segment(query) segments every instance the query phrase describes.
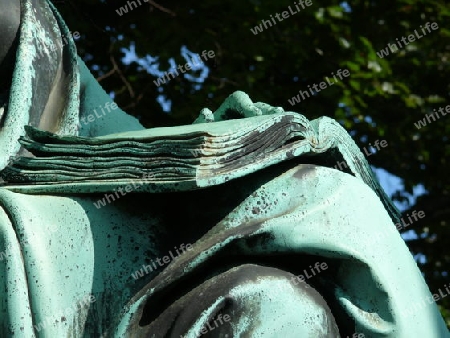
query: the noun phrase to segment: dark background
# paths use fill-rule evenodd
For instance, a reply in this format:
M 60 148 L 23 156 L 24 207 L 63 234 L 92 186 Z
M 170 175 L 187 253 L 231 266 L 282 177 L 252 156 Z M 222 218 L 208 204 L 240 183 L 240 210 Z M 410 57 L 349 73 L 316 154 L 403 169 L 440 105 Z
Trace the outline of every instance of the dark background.
M 369 158 L 371 164 L 403 179 L 403 185 L 392 197 L 406 206 L 405 215 L 413 210 L 424 210 L 426 217 L 408 227 L 407 244 L 418 262 L 432 293 L 450 283 L 449 272 L 450 253 L 447 238 L 450 234 L 450 184 L 449 153 L 450 113 L 418 130 L 414 124 L 432 110 L 449 104 L 450 8 L 445 1 L 422 0 L 400 1 L 360 1 L 349 3 L 313 0 L 312 5 L 254 36 L 250 29 L 291 6 L 295 10 L 293 1 L 192 1 L 150 0 L 120 16 L 116 11 L 128 2 L 121 0 L 67 0 L 53 1 L 72 31 L 79 31 L 81 36 L 76 42 L 79 54 L 106 90 L 114 94 L 116 102 L 126 111 L 138 117 L 146 127 L 167 126 L 191 123 L 205 106 L 214 111 L 227 96 L 236 90 L 244 90 L 254 100 L 302 113 L 310 119 L 325 115 L 336 119 L 349 131 L 362 149 L 377 140 L 386 139 L 388 146 Z M 180 52 L 183 45 L 195 53 L 213 50 L 216 56 L 206 62 L 208 75 L 196 83 L 188 75 L 199 77 L 200 72 L 187 72 L 159 87 L 153 83 L 160 73 L 170 69 L 168 59 L 173 58 L 176 65 L 185 65 L 187 61 Z M 348 69 L 352 75 L 292 107 L 287 101 L 310 85 L 323 81 L 339 69 Z M 381 59 L 376 53 L 399 40 L 420 29 L 426 22 L 437 22 L 439 29 Z M 450 296 L 437 302 L 449 326 L 450 322 Z M 124 61 L 124 48 L 129 49 L 132 44 L 141 63 Z M 410 204 L 408 196 L 416 185 L 423 185 L 426 192 Z M 159 104 L 161 98 L 170 104 Z

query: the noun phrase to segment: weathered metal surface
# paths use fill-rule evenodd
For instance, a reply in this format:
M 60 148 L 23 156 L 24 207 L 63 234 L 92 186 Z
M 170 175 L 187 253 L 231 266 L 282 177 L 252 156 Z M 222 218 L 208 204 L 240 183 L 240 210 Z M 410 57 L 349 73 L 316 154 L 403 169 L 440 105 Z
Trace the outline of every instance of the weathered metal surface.
M 311 278 L 310 282 L 321 294 L 335 314 L 341 317 L 337 322 L 342 334 L 362 333 L 369 337 L 447 337 L 448 333 L 434 303 L 407 317 L 401 316 L 412 300 L 421 300 L 429 296 L 429 292 L 407 247 L 395 229 L 378 197 L 367 186 L 350 175 L 328 168 L 310 165 L 300 165 L 279 176 L 270 178 L 249 196 L 212 229 L 193 245 L 194 249 L 181 256 L 149 283 L 128 305 L 129 311 L 117 328 L 115 337 L 128 336 L 130 327 L 139 332 L 150 333 L 152 325 L 160 325 L 153 307 L 162 303 L 167 312 L 164 316 L 184 316 L 183 303 L 199 315 L 204 311 L 210 311 L 214 305 L 216 288 L 221 288 L 220 282 L 212 289 L 207 283 L 220 277 L 219 272 L 230 269 L 234 266 L 252 262 L 277 267 L 282 266 L 284 271 L 297 274 L 312 262 L 325 260 L 334 268 Z M 282 313 L 288 303 L 276 305 L 274 301 L 274 306 L 263 311 L 257 306 L 256 314 L 250 315 L 251 323 L 260 321 L 261 328 L 267 326 L 275 312 Z M 193 287 L 194 282 L 196 295 L 202 293 L 209 299 L 200 305 L 186 305 L 185 293 Z M 250 292 L 234 303 L 235 296 L 230 290 L 220 294 L 238 308 L 238 304 L 253 304 L 254 298 Z M 164 326 L 168 333 L 178 332 L 180 324 L 175 320 Z M 382 241 L 374 241 L 381 234 L 390 234 Z M 230 324 L 236 334 L 241 326 Z M 315 322 L 304 325 L 312 330 Z M 207 277 L 202 275 L 205 271 L 213 275 Z M 251 337 L 264 337 L 263 333 L 255 335 Z M 165 304 L 172 304 L 169 309 Z
M 97 108 L 114 104 L 76 55 L 73 41 L 55 50 L 47 49 L 69 32 L 52 5 L 46 1 L 22 0 L 21 6 L 20 42 L 0 139 L 0 168 L 4 169 L 20 147 L 19 138 L 24 135 L 23 126 L 28 124 L 53 133 L 47 134 L 34 131 L 23 141 L 38 157 L 32 160 L 22 159 L 1 174 L 10 179 L 13 168 L 18 180 L 30 171 L 27 184 L 0 187 L 0 337 L 194 337 L 206 330 L 205 337 L 236 337 L 299 336 L 324 337 L 362 333 L 367 337 L 449 337 L 448 332 L 434 302 L 405 317 L 404 309 L 412 303 L 431 296 L 417 266 L 392 222 L 398 215 L 374 178 L 366 161 L 354 143 L 340 126 L 327 118 L 309 122 L 303 116 L 261 103 L 253 103 L 245 93 L 235 92 L 215 113 L 205 108 L 193 126 L 148 130 L 118 108 L 99 116 L 88 124 L 82 122 Z M 159 158 L 174 167 L 183 164 L 194 185 L 175 189 L 170 186 L 181 174 L 171 175 L 166 171 L 159 176 L 159 191 L 135 194 L 143 186 L 155 184 L 154 177 L 121 196 L 117 190 L 125 186 L 142 165 L 154 161 L 159 148 L 171 154 L 170 158 Z M 355 176 L 318 165 L 305 164 L 305 153 L 321 153 L 317 159 L 329 160 L 329 149 L 337 149 Z M 99 168 L 110 170 L 116 185 L 101 174 L 96 180 L 85 173 Z M 103 150 L 117 161 L 112 166 L 95 156 Z M 49 178 L 61 179 L 64 170 L 69 179 L 56 185 Z M 298 275 L 315 272 L 299 285 Z M 318 263 L 326 265 L 327 269 L 314 270 Z M 113 153 L 122 146 L 121 154 Z
M 111 104 L 112 100 L 94 79 L 85 65 L 78 57 L 76 53 L 76 48 L 68 29 L 51 3 L 47 1 L 40 1 L 22 0 L 21 5 L 21 13 L 20 36 L 8 99 L 3 104 L 5 112 L 1 122 L 0 139 L 0 168 L 4 168 L 10 159 L 16 155 L 20 147 L 18 140 L 25 132 L 23 127 L 28 124 L 57 134 L 72 135 L 103 135 L 124 130 L 134 130 L 143 129 L 136 119 L 126 114 L 118 108 L 114 110 L 107 116 L 103 115 L 87 125 L 79 121 L 92 113 L 94 109 L 107 103 Z M 62 43 L 63 38 L 68 41 L 67 45 Z
M 129 184 L 131 179 L 141 182 L 139 191 L 158 192 L 171 190 L 180 191 L 220 184 L 229 180 L 244 176 L 280 162 L 305 155 L 320 155 L 331 158 L 337 154 L 344 159 L 353 174 L 368 184 L 380 197 L 394 220 L 400 215 L 379 185 L 362 153 L 348 134 L 335 120 L 325 117 L 311 121 L 297 113 L 285 112 L 280 108 L 270 109 L 268 105 L 255 104 L 244 92 L 236 92 L 227 99 L 218 111 L 233 109 L 240 112 L 250 107 L 259 111 L 258 105 L 265 109 L 255 117 L 169 128 L 160 128 L 115 134 L 94 138 L 66 136 L 58 137 L 52 134 L 29 128 L 27 137 L 21 139 L 21 143 L 29 151 L 36 155 L 36 159 L 25 158 L 15 161 L 14 166 L 3 171 L 2 177 L 10 183 L 33 183 L 41 186 L 9 187 L 15 191 L 31 193 L 54 192 L 62 193 L 77 192 L 111 192 L 115 188 L 121 188 Z M 144 174 L 151 178 L 142 179 Z

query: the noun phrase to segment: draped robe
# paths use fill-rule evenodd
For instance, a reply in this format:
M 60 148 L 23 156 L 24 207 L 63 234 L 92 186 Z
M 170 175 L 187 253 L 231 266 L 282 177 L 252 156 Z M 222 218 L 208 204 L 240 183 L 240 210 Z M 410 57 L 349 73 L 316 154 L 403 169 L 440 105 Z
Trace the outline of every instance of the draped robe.
M 449 337 L 448 332 L 435 304 L 426 301 L 431 295 L 416 264 L 379 195 L 362 180 L 348 173 L 313 163 L 301 156 L 274 164 L 220 184 L 180 192 L 131 193 L 100 208 L 93 204 L 104 195 L 87 191 L 64 193 L 47 192 L 33 193 L 32 184 L 14 190 L 8 182 L 0 188 L 0 330 L 3 337 L 196 337 L 203 333 L 205 337 L 345 337 L 356 333 L 371 337 Z M 111 99 L 98 84 L 78 56 L 67 26 L 49 1 L 22 0 L 21 7 L 20 41 L 8 100 L 4 103 L 5 119 L 0 134 L 0 168 L 5 168 L 17 154 L 26 155 L 18 142 L 27 124 L 56 134 L 95 137 L 125 131 L 138 131 L 144 129 L 137 120 L 117 108 L 87 124 L 79 122 Z M 300 284 L 296 276 L 306 272 L 310 277 Z M 256 106 L 240 107 L 251 116 Z M 313 270 L 317 263 L 326 264 L 327 269 Z M 181 243 L 191 249 L 180 252 Z M 63 37 L 70 42 L 62 46 Z

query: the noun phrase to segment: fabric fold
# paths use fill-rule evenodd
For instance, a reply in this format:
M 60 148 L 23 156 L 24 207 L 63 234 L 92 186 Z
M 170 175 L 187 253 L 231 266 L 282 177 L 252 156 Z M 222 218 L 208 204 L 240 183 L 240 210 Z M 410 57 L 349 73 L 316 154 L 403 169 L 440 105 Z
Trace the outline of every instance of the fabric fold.
M 329 261 L 334 268 L 330 273 L 316 276 L 307 281 L 325 298 L 335 316 L 341 315 L 347 319 L 338 321 L 341 334 L 363 333 L 368 337 L 408 338 L 414 336 L 447 337 L 448 333 L 443 322 L 428 321 L 423 318 L 440 318 L 437 306 L 432 304 L 408 316 L 404 315 L 404 306 L 412 300 L 418 300 L 431 295 L 407 247 L 390 220 L 377 196 L 361 182 L 349 175 L 327 168 L 301 164 L 260 187 L 225 218 L 193 245 L 194 249 L 177 258 L 130 301 L 121 322 L 116 325 L 115 337 L 128 337 L 127 328 L 132 328 L 137 332 L 148 333 L 149 328 L 158 323 L 160 310 L 158 304 L 168 304 L 167 311 L 181 299 L 187 290 L 194 288 L 205 295 L 215 292 L 208 287 L 208 280 L 212 280 L 221 274 L 221 269 L 234 262 L 242 264 L 254 262 L 256 258 L 262 265 L 276 267 L 282 266 L 292 274 L 298 274 L 308 261 L 305 257 L 310 256 Z M 390 233 L 383 241 L 373 241 L 381 233 Z M 282 261 L 284 254 L 290 254 L 290 265 Z M 166 323 L 167 333 L 176 328 Z M 200 278 L 203 271 L 209 271 L 211 275 Z M 249 305 L 254 300 L 250 297 L 243 301 Z M 408 284 L 404 283 L 401 276 L 408 276 Z M 347 202 L 351 195 L 354 199 L 350 206 Z M 348 319 L 352 323 L 348 326 L 344 324 Z M 256 322 L 263 317 L 252 317 Z M 220 297 L 228 298 L 225 291 Z M 254 209 L 261 202 L 259 211 Z M 239 256 L 238 262 L 231 258 Z
M 28 124 L 49 130 L 57 134 L 76 134 L 78 121 L 79 107 L 79 76 L 76 49 L 71 37 L 67 39 L 68 43 L 63 46 L 61 42 L 63 37 L 69 35 L 69 31 L 51 4 L 46 1 L 21 1 L 21 15 L 20 36 L 12 82 L 6 107 L 3 127 L 0 131 L 0 168 L 4 168 L 11 157 L 15 156 L 19 150 L 20 145 L 17 141 L 24 133 L 23 126 Z M 45 118 L 50 115 L 52 116 L 51 122 Z M 45 65 L 45 71 L 41 70 Z

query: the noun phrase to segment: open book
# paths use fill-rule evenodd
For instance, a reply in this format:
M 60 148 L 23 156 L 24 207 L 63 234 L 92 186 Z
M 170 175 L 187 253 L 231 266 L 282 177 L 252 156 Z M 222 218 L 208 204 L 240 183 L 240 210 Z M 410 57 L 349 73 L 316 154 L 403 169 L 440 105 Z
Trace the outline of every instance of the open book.
M 71 136 L 59 136 L 27 126 L 25 135 L 19 142 L 35 157 L 19 157 L 0 174 L 8 184 L 7 189 L 29 193 L 49 192 L 62 193 L 85 192 L 106 192 L 139 181 L 138 191 L 156 192 L 189 190 L 220 184 L 232 179 L 246 175 L 289 159 L 321 154 L 328 159 L 328 164 L 343 158 L 351 173 L 365 182 L 377 193 L 392 217 L 398 216 L 397 210 L 380 186 L 363 154 L 347 132 L 333 119 L 325 117 L 310 121 L 300 114 L 287 112 L 267 115 L 209 123 L 201 123 L 179 127 L 166 127 L 127 132 L 92 138 Z

